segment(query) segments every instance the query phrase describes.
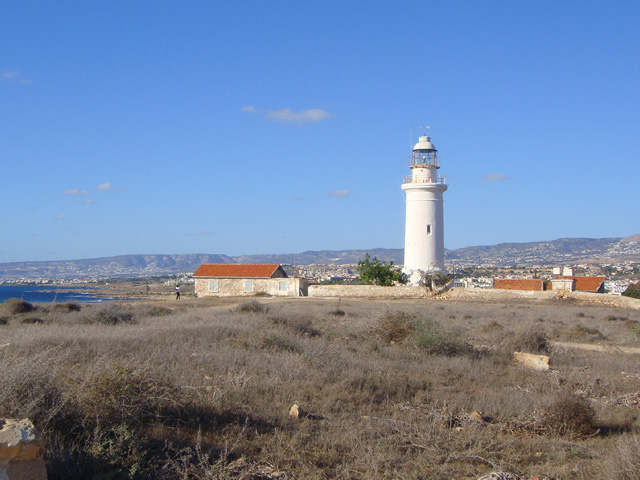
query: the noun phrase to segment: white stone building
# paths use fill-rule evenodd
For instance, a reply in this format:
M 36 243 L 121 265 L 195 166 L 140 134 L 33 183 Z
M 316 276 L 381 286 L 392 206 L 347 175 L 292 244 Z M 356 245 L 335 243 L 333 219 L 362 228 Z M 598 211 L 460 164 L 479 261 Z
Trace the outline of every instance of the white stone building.
M 308 283 L 305 278 L 289 277 L 280 264 L 202 264 L 193 275 L 195 282 L 195 292 L 197 297 L 218 296 L 240 296 L 263 295 L 296 297 L 308 295 Z

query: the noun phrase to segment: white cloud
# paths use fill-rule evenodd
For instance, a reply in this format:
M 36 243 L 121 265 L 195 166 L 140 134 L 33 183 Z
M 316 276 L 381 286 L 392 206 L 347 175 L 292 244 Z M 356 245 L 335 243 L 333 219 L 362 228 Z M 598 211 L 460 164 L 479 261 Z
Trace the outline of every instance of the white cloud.
M 493 182 L 507 180 L 511 178 L 508 175 L 500 173 L 496 174 L 490 174 L 485 176 L 482 181 L 485 182 Z
M 19 72 L 8 71 L 4 71 L 0 76 L 2 80 L 13 83 L 26 84 L 30 84 L 31 80 L 23 77 Z
M 312 109 L 295 112 L 290 109 L 287 108 L 275 111 L 269 111 L 266 116 L 270 119 L 287 123 L 300 124 L 315 123 L 336 116 L 322 109 Z
M 261 113 L 261 111 L 252 106 L 246 106 L 242 107 L 242 110 L 249 113 L 256 114 Z
M 75 188 L 73 189 L 65 190 L 64 193 L 66 195 L 78 196 L 79 195 L 86 195 L 89 193 L 85 190 L 81 190 L 77 188 Z
M 90 205 L 95 203 L 92 199 L 88 199 L 83 202 L 86 205 Z
M 119 191 L 123 189 L 114 187 L 108 182 L 101 184 L 96 187 L 96 190 L 103 191 Z
M 332 197 L 338 198 L 345 197 L 350 194 L 348 189 L 342 189 L 340 190 L 336 190 L 328 192 L 328 195 Z
M 274 121 L 299 125 L 305 124 L 316 123 L 325 120 L 336 116 L 322 109 L 309 109 L 296 112 L 289 108 L 287 108 L 276 110 L 266 110 L 258 109 L 253 106 L 244 106 L 241 110 L 253 114 L 262 114 L 268 119 Z
M 64 214 L 60 214 L 55 217 L 55 220 L 60 221 L 58 220 L 62 220 L 66 217 L 65 216 Z

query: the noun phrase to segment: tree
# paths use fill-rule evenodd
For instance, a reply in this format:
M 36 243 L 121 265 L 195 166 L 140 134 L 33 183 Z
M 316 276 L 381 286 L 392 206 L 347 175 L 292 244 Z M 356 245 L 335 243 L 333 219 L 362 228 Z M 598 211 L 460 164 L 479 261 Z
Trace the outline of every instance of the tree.
M 359 260 L 358 265 L 358 269 L 361 279 L 368 284 L 373 284 L 383 286 L 391 286 L 396 282 L 401 284 L 405 284 L 409 281 L 407 275 L 396 269 L 392 261 L 388 264 L 385 262 L 378 259 L 374 256 L 372 260 L 367 252 L 365 256 L 364 260 Z
M 635 283 L 630 283 L 628 287 L 621 295 L 626 296 L 640 299 L 640 281 Z

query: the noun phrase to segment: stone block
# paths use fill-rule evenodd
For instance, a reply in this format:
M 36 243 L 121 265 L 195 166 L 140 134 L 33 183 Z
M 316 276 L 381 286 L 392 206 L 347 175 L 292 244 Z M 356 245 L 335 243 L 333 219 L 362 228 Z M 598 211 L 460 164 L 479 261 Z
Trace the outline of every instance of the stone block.
M 550 357 L 543 355 L 538 355 L 521 352 L 513 352 L 513 360 L 515 364 L 529 368 L 535 370 L 542 371 L 546 371 L 550 369 Z

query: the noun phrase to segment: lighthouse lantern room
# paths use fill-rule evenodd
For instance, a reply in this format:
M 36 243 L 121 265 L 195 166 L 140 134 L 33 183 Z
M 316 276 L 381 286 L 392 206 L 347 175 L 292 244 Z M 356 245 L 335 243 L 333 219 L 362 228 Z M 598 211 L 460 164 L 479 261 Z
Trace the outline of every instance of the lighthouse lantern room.
M 421 136 L 412 151 L 410 161 L 411 175 L 405 177 L 402 188 L 406 195 L 406 216 L 404 262 L 403 272 L 408 275 L 412 285 L 418 284 L 421 278 L 421 272 L 428 273 L 446 273 L 444 265 L 444 233 L 443 210 L 443 194 L 447 189 L 446 179 L 437 173 L 440 166 L 440 159 L 437 150 L 428 136 Z

